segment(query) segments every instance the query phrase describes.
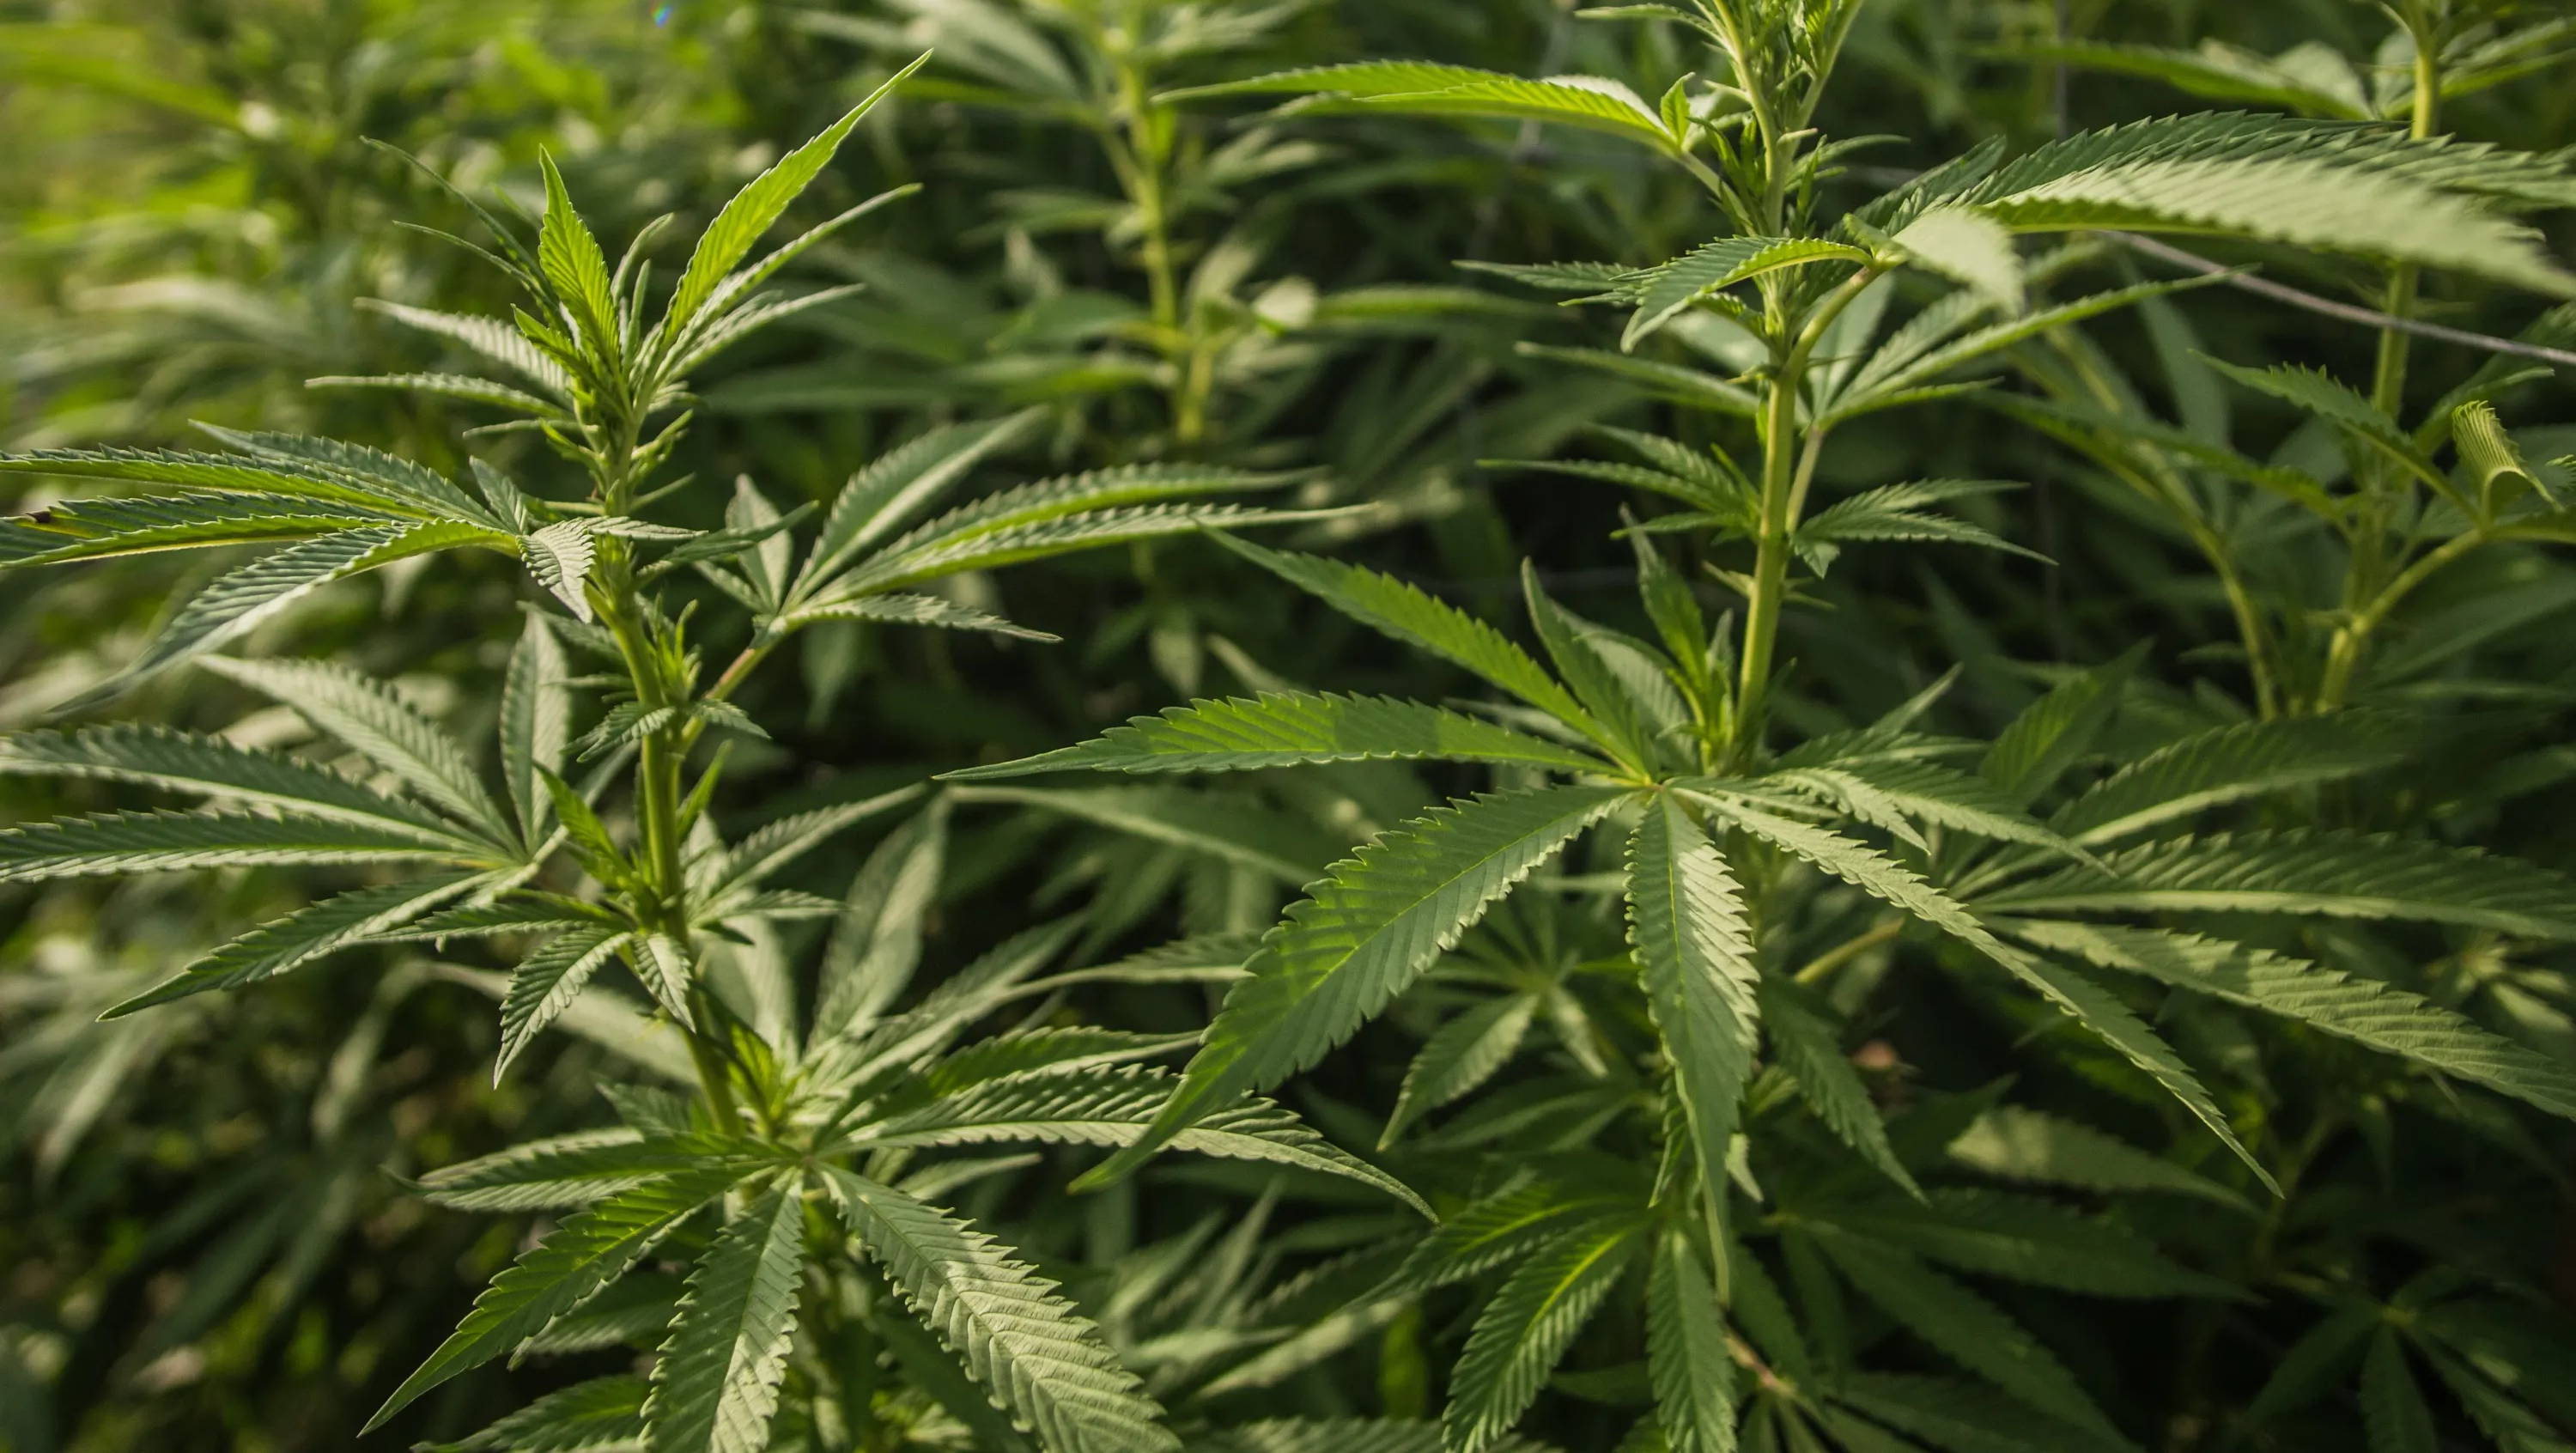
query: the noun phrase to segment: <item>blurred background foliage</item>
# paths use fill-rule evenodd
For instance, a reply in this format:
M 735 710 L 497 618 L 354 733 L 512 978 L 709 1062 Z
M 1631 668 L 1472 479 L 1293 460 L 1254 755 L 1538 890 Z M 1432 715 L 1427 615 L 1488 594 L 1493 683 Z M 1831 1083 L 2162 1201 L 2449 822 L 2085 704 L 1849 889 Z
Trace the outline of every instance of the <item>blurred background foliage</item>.
M 0 0 L 0 445 L 181 444 L 195 421 L 330 434 L 451 466 L 471 409 L 302 381 L 435 367 L 437 351 L 360 300 L 490 311 L 502 281 L 404 223 L 465 230 L 461 210 L 381 141 L 474 192 L 536 206 L 542 145 L 611 247 L 663 211 L 685 227 L 926 45 L 940 52 L 924 83 L 876 114 L 807 207 L 819 216 L 903 180 L 922 195 L 825 249 L 818 271 L 871 286 L 727 357 L 680 463 L 702 481 L 754 476 L 774 499 L 825 498 L 878 448 L 935 422 L 1037 405 L 1050 422 L 1021 462 L 1032 472 L 1186 456 L 1318 472 L 1310 499 L 1387 507 L 1309 530 L 1303 545 L 1370 561 L 1489 614 L 1506 610 L 1523 552 L 1577 608 L 1619 615 L 1633 569 L 1609 493 L 1476 462 L 1550 455 L 1589 423 L 1659 417 L 1635 388 L 1554 366 L 1527 346 L 1599 344 L 1585 321 L 1453 268 L 1457 259 L 1655 261 L 1697 243 L 1704 210 L 1681 179 L 1570 133 L 1322 121 L 1286 126 L 1154 101 L 1163 90 L 1302 64 L 1407 55 L 1523 73 L 1669 74 L 1691 64 L 1664 28 L 1578 24 L 1556 0 L 1327 0 L 1162 6 L 1168 26 L 1135 35 L 1065 0 Z M 0 1450 L 338 1449 L 398 1375 L 437 1342 L 522 1228 L 427 1211 L 403 1178 L 505 1142 L 589 1122 L 606 1047 L 558 1039 L 493 1089 L 490 997 L 471 965 L 397 956 L 101 1025 L 93 1016 L 223 933 L 306 901 L 308 882 L 275 868 L 178 881 L 53 884 L 0 897 Z M 1165 702 L 1285 684 L 1432 697 L 1455 685 L 1194 543 L 1160 543 L 1021 574 L 1007 588 L 1068 641 L 1003 647 L 827 626 L 745 702 L 780 738 L 744 752 L 727 787 L 747 814 L 1063 743 Z M 1957 405 L 1852 429 L 1836 462 L 1855 482 L 2020 469 L 2038 488 L 1993 504 L 1988 523 L 2058 564 L 1897 552 L 1851 559 L 1793 642 L 1817 689 L 1781 707 L 1802 728 L 1868 719 L 1963 662 L 1952 725 L 1991 731 L 2063 673 L 2154 643 L 2121 756 L 2240 708 L 2224 603 L 2185 552 L 2034 439 L 1998 441 L 1994 416 Z M 1039 918 L 1080 911 L 1085 954 L 1258 927 L 1336 852 L 1460 784 L 1378 764 L 1219 785 L 958 790 L 954 866 L 930 925 L 939 961 L 958 962 Z M 2176 1031 L 2196 1059 L 2232 1065 L 2239 1123 L 2307 1126 L 2315 1096 L 2348 1097 L 2332 1149 L 2260 1231 L 2383 1288 L 2456 1256 L 2510 1282 L 2554 1338 L 2576 1300 L 2576 1213 L 2565 1137 L 2322 1049 L 2258 1043 L 2219 1019 Z M 1878 0 L 1865 13 L 1830 129 L 1890 137 L 1865 163 L 1911 169 L 1998 134 L 2015 142 L 2202 104 L 2146 78 L 2059 73 L 2014 53 L 2058 36 L 2369 56 L 2385 23 L 2353 0 Z M 2422 820 L 2547 865 L 2576 864 L 2576 751 L 2563 740 L 2576 676 L 2576 572 L 2560 557 L 2508 552 L 2443 586 L 2405 647 L 2428 683 L 2475 668 L 2479 702 L 2439 761 L 2355 821 Z M 1402 1223 L 1378 1204 L 1264 1206 L 1196 1291 L 1188 1325 L 1248 1328 L 1226 1350 L 1154 1360 L 1171 1296 L 1111 1294 L 1105 1319 L 1169 1399 L 1230 1414 L 1423 1413 L 1458 1332 L 1440 1306 L 1335 1323 L 1273 1287 Z M 453 683 L 494 680 L 521 591 L 507 562 L 464 560 L 337 591 L 266 630 L 257 652 L 338 656 L 399 682 L 470 736 L 494 708 Z M 1182 1166 L 1096 1199 L 1065 1198 L 1055 1175 L 994 1177 L 966 1205 L 1095 1289 L 1196 1253 L 1259 1192 L 1258 1179 Z M 154 559 L 0 578 L 0 728 L 24 725 L 129 657 L 183 577 Z M 2127 1303 L 2114 1340 L 2135 1407 L 2243 1404 L 2306 1316 Z M 1866 1061 L 1891 1097 L 1965 1095 L 2017 1071 L 2065 1098 L 2104 1100 L 2079 1053 L 2033 1062 L 2004 1025 L 1893 995 Z M 2178 351 L 2368 367 L 2368 333 L 2220 289 L 2095 328 L 2147 377 Z M 2524 961 L 2473 943 L 2426 950 L 2438 994 L 2550 1053 L 2576 1054 L 2565 961 Z M 1383 1027 L 1288 1097 L 1322 1127 L 1364 1144 L 1403 1074 L 1405 1035 Z M 1506 979 L 1552 982 L 1617 933 L 1596 914 L 1518 909 L 1461 953 Z M 2458 101 L 2462 133 L 2538 150 L 2576 142 L 2576 92 L 2545 71 Z M 291 740 L 296 720 L 199 675 L 150 687 L 144 715 L 252 740 Z M 586 1369 L 554 1363 L 450 1383 L 410 1431 L 451 1438 Z M 1120 989 L 1107 1023 L 1194 1030 L 1207 1009 L 1197 990 Z M 104 804 L 85 784 L 0 780 L 0 814 L 21 821 Z M 2197 1264 L 2251 1224 L 2167 1212 L 2141 1227 Z M 2512 335 L 2534 320 L 2526 299 L 2443 296 L 2438 320 Z M 1541 1432 L 1592 1449 L 1623 1427 L 1574 1397 Z M 1313 1316 L 1312 1355 L 1260 1360 L 1287 1314 Z M 2237 399 L 2241 438 L 2280 440 L 2296 420 Z M 2089 1315 L 2079 1297 L 2016 1302 L 2035 1327 Z M 2361 280 L 2318 266 L 2272 273 L 2335 296 Z M 713 525 L 722 489 L 671 501 L 677 523 Z M 2528 423 L 2564 425 L 2563 390 L 2526 390 Z M 836 891 L 866 843 L 825 855 L 813 886 Z M 504 436 L 489 447 L 541 470 L 540 452 Z M 2177 381 L 2179 408 L 2228 408 Z

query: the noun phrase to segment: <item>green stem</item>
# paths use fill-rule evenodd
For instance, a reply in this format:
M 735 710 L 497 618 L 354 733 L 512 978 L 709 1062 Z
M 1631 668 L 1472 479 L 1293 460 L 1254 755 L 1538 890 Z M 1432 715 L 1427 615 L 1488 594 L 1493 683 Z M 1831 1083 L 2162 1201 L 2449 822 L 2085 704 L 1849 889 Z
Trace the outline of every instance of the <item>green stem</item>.
M 695 721 L 649 733 L 640 745 L 635 792 L 643 855 L 644 901 L 631 906 L 649 930 L 688 948 L 691 935 L 684 908 L 685 889 L 680 820 L 682 770 Z M 634 607 L 634 578 L 622 550 L 606 550 L 600 565 L 597 595 L 602 620 L 616 643 L 638 701 L 653 709 L 674 704 L 656 661 L 654 648 Z M 693 1013 L 701 1028 L 682 1028 L 703 1095 L 720 1125 L 735 1126 L 740 1115 L 730 1088 L 730 1047 L 706 1032 L 716 1022 L 717 1006 L 693 988 Z
M 2388 589 L 2379 584 L 2389 568 L 2387 526 L 2393 504 L 2387 495 L 2406 486 L 2404 471 L 2383 460 L 2364 477 L 2373 487 L 2362 502 L 2341 598 L 2346 623 L 2335 631 L 2315 703 L 2319 711 L 2336 709 L 2346 697 L 2370 629 L 2385 612 Z M 2410 135 L 2419 141 L 2434 137 L 2438 126 L 2440 92 L 2439 39 L 2420 6 L 2409 4 L 2404 18 L 2415 48 Z M 2398 419 L 2404 406 L 2413 338 L 2407 331 L 2391 328 L 2380 331 L 2371 401 L 2382 414 Z M 2412 263 L 2392 267 L 2381 310 L 2394 318 L 2412 319 L 2420 299 L 2421 269 Z
M 1787 578 L 1795 453 L 1789 441 L 1797 419 L 1795 386 L 1784 378 L 1774 378 L 1766 401 L 1762 428 L 1764 464 L 1756 554 L 1740 661 L 1734 747 L 1739 759 L 1761 736 Z
M 1104 32 L 1099 43 L 1112 54 L 1117 79 L 1116 118 L 1104 133 L 1112 164 L 1138 214 L 1142 263 L 1148 282 L 1150 314 L 1162 351 L 1173 372 L 1169 393 L 1175 441 L 1185 449 L 1200 443 L 1205 433 L 1205 399 L 1209 371 L 1194 331 L 1185 327 L 1177 265 L 1171 235 L 1166 172 L 1170 158 L 1146 76 L 1126 55 L 1124 37 Z
M 2447 541 L 2414 562 L 2361 607 L 2335 632 L 2315 706 L 2322 713 L 2344 706 L 2368 640 L 2398 604 L 2442 570 L 2497 538 L 2487 531 L 2471 530 Z
M 1837 318 L 1882 272 L 1875 264 L 1853 274 L 1817 305 L 1779 360 L 1765 391 L 1761 421 L 1763 464 L 1754 567 L 1745 622 L 1731 748 L 1739 764 L 1760 742 L 1792 552 L 1792 541 L 1820 455 L 1824 430 L 1799 434 L 1799 401 L 1805 374 L 1815 351 Z
M 2286 707 L 2283 674 L 2276 647 L 2249 584 L 2224 535 L 2210 522 L 2187 484 L 2158 453 L 2150 450 L 2134 456 L 2105 452 L 2092 454 L 2097 462 L 2144 497 L 2170 510 L 2218 577 L 2243 645 L 2261 719 L 2278 717 Z M 2121 397 L 2088 355 L 2059 344 L 2057 350 L 2096 405 L 2115 414 L 2123 406 Z
M 2409 27 L 2414 39 L 2414 91 L 2409 134 L 2418 141 L 2432 138 L 2438 126 L 2440 93 L 2439 42 L 2428 23 L 2410 16 Z M 2403 330 L 2389 329 L 2381 332 L 2374 378 L 2373 400 L 2382 412 L 2395 417 L 2403 404 L 2413 336 Z M 2418 301 L 2422 270 L 2411 262 L 2393 267 L 2382 310 L 2395 318 L 2412 318 Z
M 1793 976 L 1797 983 L 1814 984 L 1871 950 L 1892 941 L 1901 934 L 1906 920 L 1900 917 L 1887 920 L 1825 952 L 1798 970 Z

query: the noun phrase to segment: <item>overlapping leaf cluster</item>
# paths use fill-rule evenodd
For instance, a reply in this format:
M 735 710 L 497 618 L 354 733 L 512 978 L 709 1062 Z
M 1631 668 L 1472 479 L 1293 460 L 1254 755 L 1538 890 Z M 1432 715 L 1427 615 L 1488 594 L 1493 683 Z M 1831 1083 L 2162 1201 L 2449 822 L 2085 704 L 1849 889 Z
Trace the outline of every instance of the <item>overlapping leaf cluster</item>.
M 1593 7 L 1133 0 L 866 0 L 659 15 L 668 72 L 741 71 L 711 115 L 789 144 L 630 154 L 672 111 L 591 94 L 580 158 L 415 128 L 423 162 L 368 150 L 292 78 L 238 106 L 220 86 L 340 33 L 244 45 L 221 82 L 136 81 L 46 37 L 0 34 L 9 64 L 192 118 L 279 190 L 313 247 L 396 191 L 481 278 L 371 265 L 387 346 L 261 347 L 294 400 L 180 347 L 155 382 L 217 420 L 183 443 L 142 388 L 108 413 L 69 393 L 0 465 L 48 492 L 0 528 L 0 589 L 43 578 L 120 606 L 158 563 L 210 558 L 140 644 L 96 627 L 27 691 L 70 716 L 0 736 L 0 777 L 40 809 L 0 834 L 0 880 L 36 888 L 0 1051 L 39 1195 L 149 1207 L 45 1313 L 0 1290 L 0 1449 L 218 1438 L 210 1408 L 287 1446 L 345 1444 L 274 1411 L 301 1385 L 382 1403 L 365 1437 L 464 1448 L 1385 1452 L 2576 1447 L 2552 1259 L 2576 1089 L 2562 803 L 2571 437 L 2546 421 L 2576 282 L 2546 230 L 2576 194 L 2565 154 L 2449 135 L 2541 136 L 2538 84 L 2570 32 L 2530 6 L 2423 0 L 2341 18 L 2210 17 L 2247 41 L 2174 46 L 2165 6 L 2061 22 L 2050 6 L 1743 0 Z M 2164 83 L 2232 109 L 2120 120 L 2131 93 L 2065 89 L 2002 129 L 2025 65 Z M 98 1126 L 142 1144 L 147 1086 L 205 1143 L 109 1160 Z M 685 247 L 647 213 L 732 175 Z M 482 51 L 548 96 L 582 89 L 511 39 Z M 423 1312 L 463 1259 L 491 1275 L 461 1321 Z M 110 346 L 89 365 L 37 350 L 27 379 L 141 367 Z

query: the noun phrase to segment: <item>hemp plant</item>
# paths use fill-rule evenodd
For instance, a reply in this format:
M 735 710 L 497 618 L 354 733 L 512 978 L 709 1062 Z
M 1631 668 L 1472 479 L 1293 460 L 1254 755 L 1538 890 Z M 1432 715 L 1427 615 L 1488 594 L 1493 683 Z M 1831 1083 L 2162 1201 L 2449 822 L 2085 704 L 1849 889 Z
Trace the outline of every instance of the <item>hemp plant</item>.
M 771 287 L 798 256 L 898 194 L 867 201 L 756 257 L 754 249 L 909 68 L 743 189 L 712 219 L 667 293 L 653 287 L 650 227 L 613 266 L 548 159 L 533 243 L 478 206 L 491 246 L 463 242 L 525 294 L 507 321 L 387 305 L 386 314 L 478 354 L 494 372 L 323 380 L 326 385 L 408 389 L 493 407 L 549 448 L 562 486 L 521 482 L 478 454 L 469 484 L 380 451 L 325 439 L 214 430 L 224 452 L 64 451 L 0 457 L 6 471 L 161 487 L 166 493 L 72 499 L 0 525 L 0 563 L 16 569 L 174 549 L 277 546 L 189 597 L 128 671 L 68 709 L 100 706 L 142 679 L 193 664 L 273 697 L 347 750 L 373 781 L 298 756 L 140 724 L 25 732 L 0 742 L 0 771 L 110 780 L 205 799 L 203 809 L 110 812 L 0 831 L 0 882 L 286 864 L 344 871 L 368 880 L 216 948 L 110 1015 L 300 972 L 345 949 L 483 940 L 511 953 L 496 1075 L 584 1000 L 634 1007 L 635 1036 L 676 1045 L 697 1093 L 607 1085 L 618 1125 L 524 1144 L 428 1175 L 430 1200 L 471 1210 L 562 1214 L 482 1295 L 453 1335 L 387 1398 L 370 1427 L 493 1358 L 645 1340 L 650 1372 L 587 1381 L 502 1421 L 471 1446 L 758 1450 L 780 1417 L 835 1447 L 907 1447 L 924 1419 L 999 1446 L 1091 1453 L 1179 1447 L 1159 1408 L 1055 1283 L 927 1195 L 962 1182 L 955 1168 L 912 1174 L 921 1151 L 1011 1140 L 1111 1146 L 1138 1137 L 1161 1094 L 1155 1072 L 1130 1066 L 1163 1040 L 1074 1027 L 1027 1028 L 959 1047 L 982 1018 L 1025 996 L 1072 926 L 1041 924 L 904 1005 L 938 841 L 938 810 L 891 837 L 842 903 L 772 881 L 844 828 L 921 798 L 917 788 L 787 814 L 734 838 L 717 825 L 725 737 L 764 734 L 729 697 L 777 646 L 814 621 L 855 620 L 1054 639 L 924 589 L 945 578 L 1118 542 L 1299 517 L 1205 499 L 1278 485 L 1282 476 L 1176 465 L 1103 470 L 936 504 L 1035 419 L 1025 414 L 938 428 L 882 455 L 853 478 L 809 532 L 742 481 L 719 530 L 684 531 L 644 515 L 689 480 L 657 477 L 688 420 L 690 372 L 757 329 L 842 295 Z M 333 663 L 216 656 L 313 591 L 399 561 L 463 548 L 520 560 L 553 608 L 531 611 L 499 690 L 498 790 L 472 752 L 386 685 Z M 1300 1166 L 1408 1197 L 1391 1179 L 1274 1109 L 1238 1116 L 1189 1142 L 1210 1154 Z M 726 952 L 783 922 L 822 918 L 839 929 L 811 985 Z M 747 640 L 709 679 L 691 575 L 748 616 Z M 900 1359 L 928 1399 L 881 1387 L 878 1356 Z M 685 1280 L 632 1273 L 657 1254 L 687 1261 Z M 607 701 L 586 732 L 574 726 L 594 688 Z M 595 982 L 617 966 L 643 1001 Z M 576 653 L 613 669 L 576 675 Z
M 2428 585 L 2507 546 L 2576 543 L 2576 522 L 2561 508 L 2572 462 L 2527 455 L 2496 410 L 2569 363 L 2576 315 L 2556 309 L 2431 399 L 2419 399 L 2418 332 L 2430 259 L 2380 256 L 2370 296 L 2380 316 L 2371 373 L 2349 380 L 2298 363 L 2249 368 L 2172 349 L 2162 365 L 2196 401 L 2193 417 L 2169 423 L 2146 413 L 2134 385 L 2113 362 L 2071 336 L 2022 363 L 2044 396 L 1993 401 L 2055 437 L 2176 525 L 2226 586 L 2258 712 L 2266 716 L 2335 712 L 2367 690 L 2368 664 L 2386 629 Z M 2265 57 L 2081 45 L 2036 49 L 2035 57 L 2136 73 L 2329 122 L 2397 121 L 2426 158 L 2442 158 L 2492 207 L 2521 214 L 2576 206 L 2576 190 L 2561 159 L 2456 140 L 2444 131 L 2444 106 L 2565 58 L 2571 22 L 2474 0 L 2407 0 L 2388 11 L 2395 24 L 2369 64 L 2308 48 L 2317 63 L 2301 84 Z M 2286 405 L 2332 445 L 2291 458 L 2258 459 L 2234 438 L 2223 400 L 2201 402 L 2230 387 Z M 2292 542 L 2293 571 L 2268 570 L 2252 540 Z M 2331 599 L 2313 599 L 2301 574 L 2332 581 Z M 2442 658 L 2437 648 L 2408 653 L 2421 665 Z
M 1443 1427 L 1448 1453 L 1474 1453 L 1508 1434 L 1614 1297 L 1627 1319 L 1595 1339 L 1642 1350 L 1652 1403 L 1624 1447 L 1686 1450 L 1959 1447 L 2125 1447 L 2128 1433 L 2039 1335 L 1939 1267 L 2114 1295 L 2227 1296 L 2112 1226 L 2025 1195 L 1925 1180 L 1979 1133 L 2037 1180 L 2195 1192 L 2082 1174 L 2084 1127 L 2039 1136 L 2065 1154 L 2014 1155 L 2006 1106 L 1890 1116 L 1846 1055 L 1829 986 L 1850 965 L 1894 948 L 2033 1035 L 2073 1026 L 2088 1074 L 2159 1093 L 2268 1194 L 2280 1186 L 2205 1083 L 2134 1002 L 2164 988 L 2258 1011 L 2576 1117 L 2570 1069 L 2412 991 L 2277 948 L 2278 925 L 2351 919 L 2433 923 L 2543 941 L 2576 940 L 2565 878 L 2442 843 L 2310 828 L 2195 835 L 2202 814 L 2366 772 L 2387 759 L 2361 750 L 2288 762 L 2274 735 L 2222 725 L 2088 781 L 2139 654 L 2067 678 L 1990 742 L 1930 731 L 1938 686 L 1871 726 L 1782 742 L 1776 706 L 1797 681 L 1781 642 L 1804 585 L 1852 546 L 1885 542 L 2010 547 L 1940 505 L 2007 485 L 1920 479 L 1817 500 L 1828 441 L 1854 419 L 1978 392 L 1961 369 L 2181 284 L 2149 283 L 2034 305 L 2088 250 L 2025 259 L 2020 238 L 2093 229 L 2225 235 L 2572 295 L 2576 284 L 2508 214 L 2564 187 L 2566 164 L 2356 124 L 2218 112 L 2076 134 L 2012 159 L 1990 143 L 1841 209 L 1850 143 L 1826 138 L 1817 119 L 1860 0 L 1700 0 L 1579 13 L 1685 26 L 1718 58 L 1718 75 L 1675 77 L 1655 101 L 1600 76 L 1520 77 L 1412 61 L 1325 66 L 1201 89 L 1196 96 L 1296 94 L 1296 112 L 1506 119 L 1578 127 L 1635 142 L 1702 183 L 1716 239 L 1654 267 L 1585 262 L 1489 269 L 1629 309 L 1622 351 L 1572 356 L 1727 423 L 1736 445 L 1704 450 L 1641 432 L 1607 436 L 1638 462 L 1550 464 L 1680 504 L 1631 530 L 1649 639 L 1577 616 L 1524 575 L 1535 653 L 1424 590 L 1356 565 L 1228 541 L 1237 553 L 1400 643 L 1463 667 L 1509 700 L 1464 706 L 1286 692 L 1170 708 L 1077 747 L 954 775 L 977 779 L 1038 771 L 1219 772 L 1362 760 L 1443 761 L 1492 769 L 1498 784 L 1381 835 L 1332 868 L 1263 940 L 1152 1126 L 1077 1185 L 1110 1182 L 1232 1103 L 1309 1070 L 1423 979 L 1503 899 L 1587 833 L 1613 833 L 1628 952 L 1589 967 L 1558 1038 L 1589 1070 L 1522 1085 L 1495 1114 L 1527 1128 L 1509 1167 L 1472 1186 L 1389 1285 L 1411 1293 L 1504 1270 L 1455 1364 Z M 1528 1016 L 1492 1007 L 1436 1032 L 1407 1078 L 1454 1099 L 1516 1053 Z M 1889 1375 L 1856 1296 L 1970 1379 Z M 1742 610 L 1713 620 L 1656 537 L 1692 535 Z M 1627 353 L 1669 329 L 1729 366 L 1714 372 Z M 2510 1376 L 2471 1374 L 2485 1406 L 2518 1406 Z M 1935 294 L 1887 327 L 1907 279 Z

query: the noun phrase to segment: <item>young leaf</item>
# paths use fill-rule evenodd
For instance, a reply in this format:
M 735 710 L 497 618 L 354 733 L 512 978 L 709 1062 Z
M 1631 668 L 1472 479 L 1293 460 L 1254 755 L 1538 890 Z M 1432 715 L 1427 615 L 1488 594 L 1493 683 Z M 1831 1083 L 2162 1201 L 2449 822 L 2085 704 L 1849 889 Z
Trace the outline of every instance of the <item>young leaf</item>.
M 598 520 L 577 519 L 554 522 L 520 538 L 523 556 L 533 578 L 585 624 L 595 619 L 585 587 L 596 559 Z
M 1728 237 L 1715 240 L 1669 262 L 1631 274 L 1620 280 L 1639 305 L 1622 335 L 1621 348 L 1632 352 L 1637 344 L 1704 299 L 1751 280 L 1780 270 L 1829 262 L 1866 263 L 1869 255 L 1853 247 L 1821 240 L 1769 237 Z
M 540 149 L 539 163 L 547 203 L 540 222 L 538 257 L 540 271 L 558 303 L 574 317 L 594 354 L 609 359 L 621 352 L 622 332 L 617 326 L 618 304 L 612 293 L 610 269 L 600 245 L 574 207 L 552 155 Z
M 926 52 L 883 83 L 825 130 L 785 156 L 736 194 L 702 233 L 663 319 L 660 337 L 663 348 L 674 348 L 717 292 L 726 277 L 791 204 L 819 176 L 859 121 L 931 58 Z

